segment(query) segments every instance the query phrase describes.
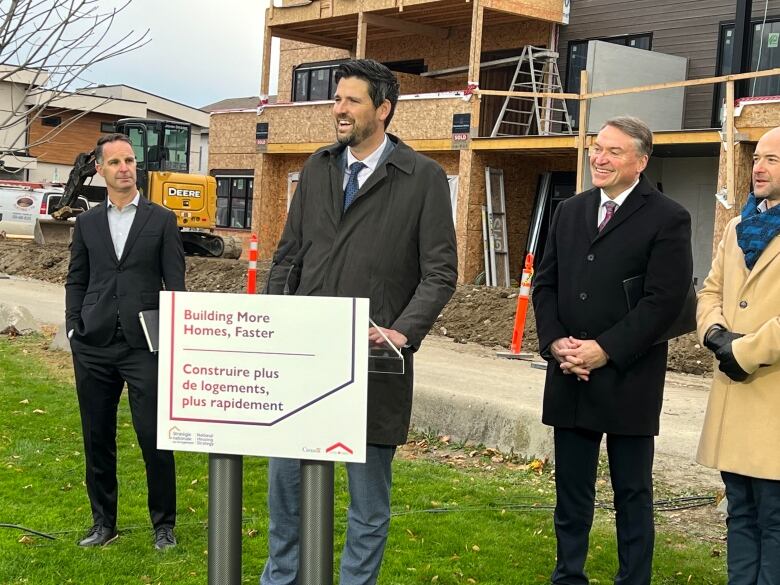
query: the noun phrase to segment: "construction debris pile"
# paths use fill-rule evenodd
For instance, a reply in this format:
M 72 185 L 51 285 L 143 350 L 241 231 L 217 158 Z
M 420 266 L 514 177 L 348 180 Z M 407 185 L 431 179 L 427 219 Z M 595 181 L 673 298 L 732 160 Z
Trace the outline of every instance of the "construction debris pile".
M 490 347 L 506 349 L 512 337 L 518 289 L 464 285 L 458 287 L 452 299 L 445 308 L 433 328 L 432 333 L 448 336 L 457 342 L 474 342 Z M 25 241 L 13 240 L 0 240 L 0 273 L 4 273 L 61 284 L 65 282 L 69 257 L 67 248 L 48 246 L 41 247 Z M 187 257 L 186 279 L 188 290 L 239 293 L 244 291 L 246 286 L 246 262 L 217 258 Z M 690 334 L 670 342 L 668 363 L 671 371 L 694 374 L 709 374 L 712 370 L 712 358 L 710 352 L 699 345 L 694 335 Z M 532 308 L 529 308 L 523 339 L 523 351 L 538 352 L 538 344 Z M 258 282 L 265 282 L 268 262 L 258 262 Z

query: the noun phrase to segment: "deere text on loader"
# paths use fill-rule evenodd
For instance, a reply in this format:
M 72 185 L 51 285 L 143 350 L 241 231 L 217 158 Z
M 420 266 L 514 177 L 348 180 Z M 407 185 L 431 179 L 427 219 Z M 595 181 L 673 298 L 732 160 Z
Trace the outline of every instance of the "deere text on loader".
M 189 158 L 191 127 L 187 123 L 148 119 L 126 118 L 115 123 L 116 131 L 129 136 L 137 163 L 137 185 L 141 195 L 175 213 L 185 252 L 190 255 L 237 258 L 241 255 L 241 242 L 234 238 L 215 234 L 217 206 L 216 180 L 209 176 L 189 174 Z M 40 244 L 68 244 L 73 224 L 66 219 L 78 213 L 71 208 L 80 194 L 93 203 L 104 201 L 107 194 L 105 187 L 84 184 L 96 174 L 94 151 L 77 156 L 57 208 L 49 209 L 52 219 L 39 219 L 36 224 L 35 239 Z

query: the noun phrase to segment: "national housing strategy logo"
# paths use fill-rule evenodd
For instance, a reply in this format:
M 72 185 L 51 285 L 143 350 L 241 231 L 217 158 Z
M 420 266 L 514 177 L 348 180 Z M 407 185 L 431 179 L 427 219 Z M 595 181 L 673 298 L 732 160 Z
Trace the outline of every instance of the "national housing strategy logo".
M 190 445 L 194 444 L 194 438 L 193 433 L 187 431 L 183 431 L 176 426 L 174 426 L 169 428 L 168 435 L 169 440 L 173 443 Z

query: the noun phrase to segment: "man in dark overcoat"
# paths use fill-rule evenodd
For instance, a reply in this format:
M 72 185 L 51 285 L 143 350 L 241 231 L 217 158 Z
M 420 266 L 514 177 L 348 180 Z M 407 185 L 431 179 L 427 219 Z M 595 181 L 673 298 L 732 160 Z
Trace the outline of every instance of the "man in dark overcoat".
M 338 143 L 314 153 L 304 165 L 278 249 L 291 249 L 271 276 L 270 293 L 283 293 L 290 261 L 308 243 L 294 294 L 370 298 L 370 317 L 402 352 L 405 363 L 405 375 L 369 375 L 368 386 L 366 463 L 347 463 L 350 500 L 346 540 L 341 558 L 340 577 L 341 585 L 368 585 L 376 582 L 388 532 L 390 516 L 391 464 L 397 445 L 406 442 L 411 412 L 413 388 L 413 355 L 454 291 L 457 278 L 457 255 L 448 182 L 442 167 L 384 131 L 393 116 L 400 88 L 391 70 L 372 60 L 356 60 L 341 65 L 336 72 L 337 87 L 333 112 Z M 300 461 L 292 459 L 272 459 L 269 463 L 269 555 L 261 580 L 261 585 L 285 585 L 297 583 L 300 480 Z M 380 333 L 369 329 L 369 342 L 380 343 Z
M 563 202 L 555 212 L 542 262 L 535 280 L 533 296 L 540 348 L 548 363 L 543 405 L 543 422 L 554 427 L 557 504 L 554 519 L 557 541 L 557 563 L 551 579 L 555 584 L 577 585 L 589 583 L 584 568 L 594 507 L 596 474 L 601 439 L 605 433 L 617 524 L 619 567 L 614 583 L 622 585 L 650 584 L 654 541 L 652 482 L 654 436 L 658 434 L 667 356 L 667 342 L 657 342 L 680 314 L 692 277 L 690 214 L 680 205 L 658 191 L 642 173 L 652 152 L 652 133 L 641 120 L 626 116 L 607 120 L 590 148 L 589 161 L 594 187 Z M 644 280 L 639 301 L 630 308 L 623 281 L 636 277 Z
M 141 196 L 136 185 L 136 160 L 129 138 L 121 134 L 110 134 L 99 138 L 95 151 L 97 172 L 104 178 L 107 188 L 107 200 L 77 217 L 74 229 L 66 288 L 66 323 L 72 351 L 85 448 L 87 490 L 92 508 L 93 526 L 79 544 L 83 546 L 103 546 L 116 538 L 118 486 L 116 472 L 116 437 L 117 409 L 123 388 L 126 382 L 133 423 L 146 467 L 149 512 L 155 532 L 153 545 L 160 550 L 175 546 L 176 493 L 174 457 L 171 451 L 157 449 L 157 355 L 150 352 L 138 318 L 139 311 L 159 308 L 160 290 L 185 290 L 184 252 L 174 213 Z

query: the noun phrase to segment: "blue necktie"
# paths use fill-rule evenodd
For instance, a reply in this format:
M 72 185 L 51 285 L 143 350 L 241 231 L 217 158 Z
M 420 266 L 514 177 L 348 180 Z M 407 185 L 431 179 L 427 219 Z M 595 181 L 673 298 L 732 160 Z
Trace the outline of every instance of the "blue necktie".
M 359 189 L 358 175 L 361 170 L 367 166 L 363 163 L 359 161 L 352 163 L 349 167 L 349 171 L 350 175 L 346 186 L 344 190 L 344 209 L 345 213 L 354 200 Z

